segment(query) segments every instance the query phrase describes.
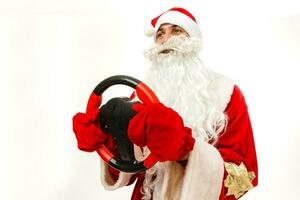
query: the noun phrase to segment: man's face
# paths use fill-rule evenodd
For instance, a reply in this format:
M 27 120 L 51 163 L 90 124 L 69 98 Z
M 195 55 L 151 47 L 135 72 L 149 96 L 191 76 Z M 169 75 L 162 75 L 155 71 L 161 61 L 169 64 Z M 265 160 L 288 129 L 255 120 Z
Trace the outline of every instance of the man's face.
M 159 28 L 156 34 L 156 43 L 160 45 L 165 43 L 170 38 L 173 36 L 184 35 L 188 37 L 189 37 L 189 35 L 184 29 L 179 26 L 173 24 L 165 23 L 167 24 L 162 24 Z

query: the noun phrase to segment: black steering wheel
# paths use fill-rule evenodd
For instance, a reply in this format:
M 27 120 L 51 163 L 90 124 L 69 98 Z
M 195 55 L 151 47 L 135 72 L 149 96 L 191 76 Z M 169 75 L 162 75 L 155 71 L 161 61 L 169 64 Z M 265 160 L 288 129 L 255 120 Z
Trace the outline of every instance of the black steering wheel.
M 145 84 L 137 79 L 129 76 L 121 75 L 115 75 L 117 76 L 112 76 L 104 80 L 97 85 L 91 94 L 89 98 L 86 110 L 90 110 L 93 106 L 93 102 L 98 102 L 100 108 L 102 101 L 102 95 L 106 89 L 112 86 L 117 84 L 126 85 L 134 89 L 137 96 L 141 102 L 145 104 L 158 103 L 159 101 L 157 97 L 153 91 Z M 131 173 L 135 173 L 144 171 L 152 167 L 158 160 L 149 159 L 149 157 L 142 161 L 127 162 L 115 156 L 109 151 L 105 145 L 103 145 L 96 151 L 99 155 L 107 164 L 116 169 L 120 171 Z

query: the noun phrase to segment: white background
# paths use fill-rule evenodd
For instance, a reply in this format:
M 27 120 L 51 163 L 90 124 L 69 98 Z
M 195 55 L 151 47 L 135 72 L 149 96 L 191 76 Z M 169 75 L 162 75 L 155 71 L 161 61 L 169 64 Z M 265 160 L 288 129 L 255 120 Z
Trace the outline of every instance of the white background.
M 297 146 L 300 141 L 299 71 L 300 63 L 300 2 L 289 0 L 255 0 L 247 1 L 239 0 L 181 1 L 161 1 L 63 0 L 12 0 L 0 2 L 0 71 L 1 111 L 0 120 L 1 124 L 0 135 L 0 182 L 1 200 L 15 200 L 22 199 L 39 200 L 69 200 L 130 199 L 131 187 L 112 192 L 105 191 L 100 183 L 99 156 L 82 152 L 77 149 L 71 121 L 73 114 L 84 111 L 88 96 L 96 84 L 110 75 L 126 74 L 142 79 L 146 66 L 142 53 L 153 41 L 143 35 L 144 25 L 153 17 L 174 6 L 183 6 L 192 12 L 198 20 L 204 36 L 203 60 L 213 69 L 232 77 L 243 91 L 248 103 L 255 136 L 259 165 L 259 185 L 241 199 L 285 199 L 294 200 L 299 199 L 300 155 Z

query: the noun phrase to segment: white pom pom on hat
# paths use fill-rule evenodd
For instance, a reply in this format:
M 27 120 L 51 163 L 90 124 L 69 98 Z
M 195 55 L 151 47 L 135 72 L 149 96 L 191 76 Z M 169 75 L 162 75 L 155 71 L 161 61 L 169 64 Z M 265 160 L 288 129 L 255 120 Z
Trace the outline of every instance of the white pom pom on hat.
M 202 38 L 202 36 L 200 28 L 195 18 L 190 12 L 183 8 L 177 7 L 175 7 L 170 9 L 151 20 L 151 24 L 149 24 L 145 26 L 144 31 L 145 35 L 149 37 L 154 36 L 155 39 L 156 33 L 157 31 L 162 24 L 167 23 L 177 25 L 184 29 L 190 36 L 191 37 Z
M 150 37 L 154 35 L 154 31 L 155 31 L 153 26 L 150 24 L 146 24 L 144 28 L 144 32 L 147 37 Z

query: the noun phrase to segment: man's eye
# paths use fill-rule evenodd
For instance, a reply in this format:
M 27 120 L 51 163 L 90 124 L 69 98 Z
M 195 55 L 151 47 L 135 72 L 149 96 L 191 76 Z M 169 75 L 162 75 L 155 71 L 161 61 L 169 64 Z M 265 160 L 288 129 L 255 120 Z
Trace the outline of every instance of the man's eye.
M 183 32 L 179 29 L 174 29 L 174 33 L 178 34 Z

